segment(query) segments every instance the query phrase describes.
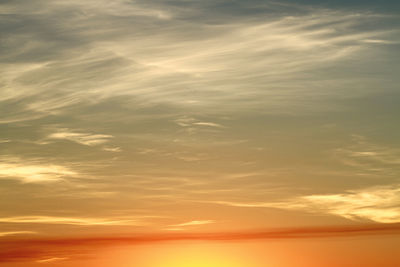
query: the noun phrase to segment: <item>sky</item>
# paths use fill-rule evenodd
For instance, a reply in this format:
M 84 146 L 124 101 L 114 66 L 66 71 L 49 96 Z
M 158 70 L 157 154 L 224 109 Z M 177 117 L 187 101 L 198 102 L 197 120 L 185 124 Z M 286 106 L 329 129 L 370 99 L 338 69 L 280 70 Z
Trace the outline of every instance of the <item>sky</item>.
M 395 267 L 400 265 L 397 255 L 400 242 L 400 75 L 400 1 L 256 0 L 84 0 L 1 0 L 0 9 L 0 266 L 10 267 L 69 266 L 133 267 L 285 267 L 294 266 Z

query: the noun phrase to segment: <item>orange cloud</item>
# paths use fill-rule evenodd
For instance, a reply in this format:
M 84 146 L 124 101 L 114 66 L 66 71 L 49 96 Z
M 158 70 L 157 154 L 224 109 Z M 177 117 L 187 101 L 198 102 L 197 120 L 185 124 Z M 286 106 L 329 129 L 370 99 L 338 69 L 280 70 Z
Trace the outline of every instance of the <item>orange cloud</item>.
M 233 241 L 281 239 L 316 238 L 344 237 L 355 236 L 378 235 L 400 235 L 400 224 L 370 224 L 368 225 L 338 226 L 314 227 L 292 228 L 258 231 L 246 231 L 219 233 L 197 233 L 163 234 L 136 235 L 124 236 L 110 236 L 65 238 L 45 238 L 23 239 L 14 238 L 4 239 L 0 239 L 0 262 L 27 261 L 37 261 L 55 258 L 70 258 L 76 255 L 89 254 L 94 251 L 102 248 L 117 245 L 132 245 L 150 243 L 176 241 Z

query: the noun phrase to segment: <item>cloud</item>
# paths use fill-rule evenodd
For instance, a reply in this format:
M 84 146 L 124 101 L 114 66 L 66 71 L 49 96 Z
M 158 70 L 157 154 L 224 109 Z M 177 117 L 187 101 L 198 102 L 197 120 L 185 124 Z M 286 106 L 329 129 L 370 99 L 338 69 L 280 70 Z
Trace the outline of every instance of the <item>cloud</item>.
M 173 121 L 176 123 L 176 124 L 183 128 L 184 131 L 190 135 L 196 134 L 199 133 L 220 133 L 222 129 L 226 128 L 225 126 L 219 123 L 203 120 L 197 119 L 193 117 L 184 116 Z
M 243 202 L 225 201 L 206 201 L 206 203 L 212 203 L 217 204 L 230 206 L 235 207 L 240 207 L 259 208 L 268 208 L 279 207 L 279 205 L 278 203 L 262 202 Z
M 13 179 L 17 179 L 23 182 L 28 183 L 34 183 L 49 182 L 61 180 L 67 177 L 73 177 L 79 174 L 67 167 L 59 165 L 52 164 L 38 163 L 26 161 L 22 159 L 14 158 L 12 159 L 3 159 L 0 162 L 0 178 Z
M 359 167 L 367 169 L 379 166 L 386 166 L 395 167 L 399 166 L 400 162 L 400 150 L 395 147 L 389 147 L 375 144 L 369 141 L 366 137 L 358 135 L 353 135 L 352 138 L 353 142 L 351 143 L 353 144 L 346 147 L 338 148 L 334 151 L 334 155 L 345 164 L 351 166 L 355 167 Z
M 211 224 L 216 222 L 213 220 L 194 220 L 196 221 L 191 221 L 183 223 L 170 225 L 166 228 L 165 229 L 165 230 L 172 231 L 184 231 L 187 226 L 197 226 Z
M 0 223 L 10 223 L 17 224 L 21 223 L 28 224 L 56 224 L 71 225 L 94 226 L 101 226 L 101 225 L 105 226 L 110 225 L 108 226 L 119 225 L 134 225 L 138 222 L 136 220 L 128 219 L 117 219 L 95 218 L 73 217 L 67 217 L 45 216 L 16 216 L 14 217 L 0 217 Z
M 330 238 L 360 236 L 379 235 L 400 235 L 400 224 L 370 224 L 368 225 L 336 226 L 316 227 L 292 228 L 258 231 L 247 231 L 212 233 L 192 233 L 170 234 L 127 235 L 123 236 L 119 235 L 92 237 L 64 238 L 56 238 L 16 239 L 0 240 L 0 262 L 9 262 L 32 261 L 43 260 L 55 258 L 71 258 L 78 255 L 87 254 L 98 253 L 99 249 L 105 248 L 110 246 L 131 245 L 160 242 L 181 241 L 236 241 L 257 240 L 280 239 L 324 238 Z
M 196 220 L 188 222 L 172 225 L 170 226 L 182 227 L 189 226 L 193 226 L 209 224 L 216 222 L 212 220 Z
M 166 10 L 158 9 L 154 7 L 149 7 L 141 6 L 137 4 L 136 5 L 129 3 L 129 1 L 122 0 L 118 0 L 111 2 L 103 0 L 88 0 L 84 2 L 80 1 L 74 1 L 65 0 L 61 1 L 58 1 L 55 6 L 61 8 L 76 7 L 80 9 L 84 13 L 88 15 L 103 14 L 114 16 L 124 17 L 135 16 L 143 17 L 147 17 L 164 20 L 171 18 L 172 14 Z
M 327 97 L 360 94 L 357 90 L 345 90 L 353 85 L 367 87 L 361 94 L 378 89 L 369 87 L 368 79 L 355 75 L 348 77 L 345 69 L 342 76 L 333 83 L 329 73 L 322 70 L 351 58 L 356 58 L 359 63 L 378 53 L 368 40 L 384 40 L 391 43 L 397 32 L 392 29 L 388 30 L 379 23 L 373 28 L 361 27 L 368 21 L 384 22 L 390 18 L 366 12 L 359 13 L 308 7 L 286 7 L 271 1 L 254 11 L 254 5 L 230 4 L 230 12 L 215 3 L 190 1 L 183 6 L 173 2 L 147 1 L 51 1 L 34 0 L 27 3 L 16 1 L 5 3 L 2 10 L 8 17 L 2 19 L 4 44 L 2 48 L 0 82 L 4 88 L 0 94 L 0 101 L 12 107 L 1 113 L 0 123 L 21 121 L 72 112 L 78 116 L 82 108 L 118 97 L 141 103 L 128 107 L 133 110 L 143 106 L 166 105 L 181 109 L 191 109 L 210 114 L 221 113 L 233 113 L 257 109 L 266 112 L 291 113 L 300 106 L 303 112 L 312 107 L 317 108 L 317 101 L 310 105 L 310 99 L 323 99 Z M 198 126 L 221 128 L 219 123 L 199 120 Z M 77 140 L 78 136 L 64 136 Z
M 196 122 L 192 124 L 202 126 L 214 127 L 219 128 L 223 128 L 225 127 L 221 125 L 216 123 L 208 122 Z
M 342 194 L 320 195 L 315 195 L 305 196 L 301 198 L 304 202 L 308 209 L 340 216 L 350 219 L 365 219 L 383 223 L 393 223 L 400 222 L 400 185 L 388 186 L 367 188 L 360 190 L 351 190 Z
M 49 263 L 53 262 L 60 261 L 68 259 L 69 258 L 64 257 L 60 258 L 61 257 L 52 257 L 54 258 L 50 258 L 39 260 L 38 260 L 35 262 L 42 263 Z
M 31 234 L 35 234 L 38 232 L 30 231 L 10 231 L 6 232 L 0 232 L 0 237 L 8 236 L 13 235 L 22 235 Z
M 245 202 L 223 201 L 213 201 L 207 202 L 222 205 L 247 208 L 274 208 L 292 210 L 301 210 L 307 212 L 321 214 L 327 214 L 339 216 L 352 220 L 368 220 L 381 223 L 396 223 L 400 222 L 400 185 L 394 185 L 390 186 L 370 187 L 357 190 L 350 190 L 340 194 L 317 194 L 302 196 L 285 201 L 277 202 Z
M 382 180 L 394 181 L 395 177 L 397 177 L 400 170 L 400 149 L 395 146 L 382 145 L 371 142 L 366 137 L 358 135 L 353 135 L 351 144 L 334 149 L 331 153 L 333 159 L 345 166 L 345 167 L 354 171 L 354 175 L 368 177 L 375 177 Z
M 217 123 L 204 121 L 200 121 L 194 118 L 190 117 L 183 117 L 176 120 L 175 119 L 176 124 L 177 124 L 182 127 L 188 127 L 201 126 L 205 126 L 219 128 L 225 128 L 222 125 Z
M 88 146 L 95 146 L 103 144 L 109 142 L 111 138 L 113 138 L 114 137 L 110 135 L 98 134 L 84 133 L 76 132 L 72 132 L 67 129 L 63 129 L 63 130 L 56 133 L 52 133 L 46 137 L 50 139 L 67 140 L 80 144 Z M 113 151 L 116 152 L 116 150 Z M 110 149 L 109 147 L 108 150 Z
M 119 147 L 104 147 L 103 149 L 104 151 L 113 152 L 120 152 L 123 150 Z
M 378 44 L 395 44 L 398 42 L 385 40 L 375 39 L 365 39 L 367 40 L 362 40 L 367 43 Z

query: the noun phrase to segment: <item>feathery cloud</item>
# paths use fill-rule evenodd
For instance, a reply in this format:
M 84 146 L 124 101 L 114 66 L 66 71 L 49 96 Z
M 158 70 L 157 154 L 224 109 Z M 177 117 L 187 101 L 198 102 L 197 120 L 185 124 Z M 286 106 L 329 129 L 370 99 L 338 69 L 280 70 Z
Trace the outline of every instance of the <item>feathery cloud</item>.
M 94 146 L 103 144 L 110 141 L 110 139 L 114 137 L 110 135 L 98 134 L 85 133 L 75 132 L 70 131 L 67 129 L 63 129 L 57 133 L 53 133 L 47 136 L 47 138 L 51 139 L 55 139 L 62 140 L 62 139 L 71 141 L 80 144 L 88 146 Z
M 388 186 L 367 188 L 359 190 L 352 190 L 342 194 L 320 195 L 315 195 L 305 196 L 301 198 L 304 202 L 308 209 L 340 216 L 350 219 L 365 219 L 383 223 L 393 223 L 400 222 L 400 185 L 395 185 L 393 186 Z
M 178 227 L 193 226 L 202 225 L 214 223 L 216 222 L 213 220 L 196 220 L 192 221 L 178 224 L 170 225 L 173 226 Z
M 370 187 L 357 190 L 350 190 L 340 194 L 312 195 L 302 196 L 285 201 L 277 202 L 246 202 L 224 201 L 212 201 L 206 202 L 222 205 L 247 208 L 273 208 L 293 210 L 301 210 L 307 212 L 322 214 L 327 214 L 339 216 L 353 220 L 369 220 L 381 223 L 396 223 L 400 222 L 400 185 L 393 185 L 391 186 Z
M 40 260 L 35 261 L 38 263 L 49 263 L 53 262 L 60 261 L 68 259 L 67 257 L 51 257 L 53 258 L 48 258 Z
M 366 94 L 377 89 L 370 87 L 367 79 L 356 76 L 350 78 L 345 75 L 333 83 L 328 74 L 321 71 L 321 66 L 328 67 L 355 56 L 361 61 L 375 54 L 376 50 L 369 40 L 381 40 L 392 42 L 398 32 L 378 27 L 370 29 L 359 27 L 365 22 L 387 20 L 385 16 L 368 13 L 358 13 L 298 6 L 290 17 L 277 3 L 270 2 L 264 14 L 270 14 L 270 6 L 275 6 L 274 16 L 245 17 L 209 12 L 207 3 L 188 5 L 183 8 L 171 3 L 130 1 L 60 1 L 52 2 L 36 0 L 29 3 L 10 2 L 4 5 L 4 13 L 21 19 L 28 27 L 20 28 L 15 20 L 3 19 L 5 42 L 0 79 L 4 89 L 0 95 L 0 100 L 11 106 L 13 110 L 2 113 L 0 122 L 21 121 L 70 111 L 71 107 L 103 102 L 118 96 L 146 105 L 164 104 L 180 108 L 200 109 L 205 113 L 239 112 L 263 108 L 264 112 L 295 113 L 292 109 L 301 106 L 303 111 L 319 105 L 309 105 L 310 97 L 316 98 L 343 95 L 343 89 L 361 84 L 367 88 L 361 92 L 356 90 L 352 94 Z M 82 133 L 70 134 L 63 136 L 59 134 L 54 136 L 91 144 Z M 220 128 L 219 124 L 205 121 L 198 125 Z M 104 142 L 109 136 L 96 136 Z M 58 23 L 44 23 L 55 19 Z
M 116 225 L 135 225 L 138 221 L 131 219 L 123 219 L 101 218 L 95 218 L 73 217 L 68 217 L 46 216 L 17 216 L 13 217 L 0 217 L 0 223 L 14 223 L 37 224 L 58 224 L 73 225 L 92 226 L 111 225 L 109 226 Z
M 56 181 L 61 180 L 66 177 L 72 177 L 78 175 L 78 173 L 65 166 L 50 164 L 40 163 L 36 163 L 14 158 L 15 159 L 3 159 L 0 162 L 0 178 L 13 179 L 17 179 L 27 183 L 36 183 Z

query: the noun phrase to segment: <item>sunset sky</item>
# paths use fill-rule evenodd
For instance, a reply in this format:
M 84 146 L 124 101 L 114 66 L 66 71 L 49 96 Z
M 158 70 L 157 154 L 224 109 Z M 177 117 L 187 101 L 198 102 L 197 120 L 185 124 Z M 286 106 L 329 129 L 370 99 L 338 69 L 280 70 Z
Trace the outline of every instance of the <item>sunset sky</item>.
M 15 0 L 0 0 L 0 267 L 11 267 L 324 267 L 399 267 L 400 261 L 400 1 L 343 0 Z

